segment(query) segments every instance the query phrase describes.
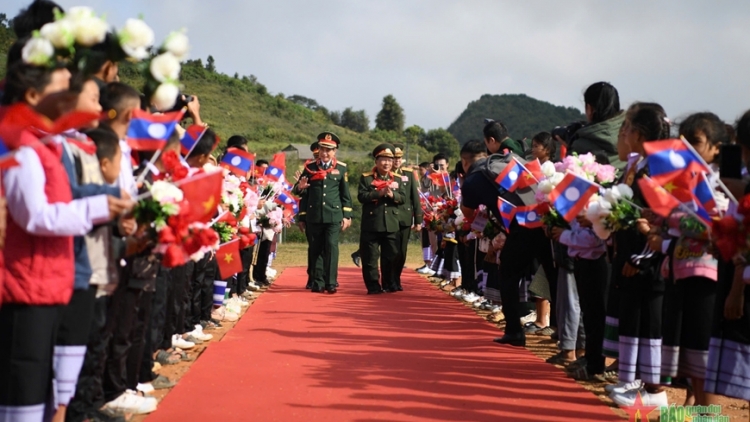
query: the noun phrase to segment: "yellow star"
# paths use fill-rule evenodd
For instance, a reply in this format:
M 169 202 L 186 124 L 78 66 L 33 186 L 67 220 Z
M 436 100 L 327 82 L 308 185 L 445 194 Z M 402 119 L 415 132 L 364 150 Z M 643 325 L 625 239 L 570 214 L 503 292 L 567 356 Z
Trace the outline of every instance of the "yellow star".
M 208 200 L 202 203 L 202 204 L 204 207 L 205 212 L 208 212 L 212 210 L 215 206 L 215 200 L 214 196 L 211 196 Z
M 666 184 L 665 184 L 663 188 L 667 191 L 670 192 L 672 192 L 676 187 L 671 181 Z
M 531 173 L 525 172 L 523 173 L 525 174 L 523 174 L 526 179 L 530 179 L 534 177 L 533 176 Z
M 224 260 L 227 263 L 231 263 L 233 261 L 233 257 L 231 253 L 225 253 Z

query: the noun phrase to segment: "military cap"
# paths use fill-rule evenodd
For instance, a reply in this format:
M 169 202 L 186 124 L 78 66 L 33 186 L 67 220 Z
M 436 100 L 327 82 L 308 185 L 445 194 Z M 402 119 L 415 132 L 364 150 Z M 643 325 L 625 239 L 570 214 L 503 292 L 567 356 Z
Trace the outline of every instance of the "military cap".
M 394 157 L 396 158 L 400 158 L 403 156 L 405 147 L 403 143 L 395 143 L 395 142 L 391 144 L 394 146 Z
M 318 143 L 320 147 L 331 148 L 338 148 L 340 141 L 338 137 L 331 132 L 322 132 L 317 136 Z
M 386 157 L 393 158 L 394 156 L 395 147 L 391 144 L 387 143 L 382 143 L 376 147 L 373 151 L 373 158 Z

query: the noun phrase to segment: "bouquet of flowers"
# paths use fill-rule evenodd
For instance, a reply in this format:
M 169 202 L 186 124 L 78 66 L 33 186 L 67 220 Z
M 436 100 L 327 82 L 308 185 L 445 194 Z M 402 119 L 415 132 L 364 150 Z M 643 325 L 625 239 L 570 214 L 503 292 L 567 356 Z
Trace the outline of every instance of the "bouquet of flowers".
M 590 200 L 586 213 L 586 217 L 592 224 L 592 229 L 598 237 L 605 240 L 609 238 L 612 232 L 627 229 L 635 225 L 637 219 L 640 218 L 640 209 L 632 203 L 633 191 L 627 184 L 620 184 L 609 188 L 605 189 L 602 195 L 594 195 Z
M 280 233 L 283 227 L 284 216 L 281 208 L 276 208 L 269 212 L 264 216 L 259 219 L 259 223 L 262 228 L 267 229 L 272 229 L 276 233 Z
M 432 196 L 424 195 L 420 195 L 420 204 L 422 208 L 424 215 L 424 224 L 425 228 L 435 231 L 437 222 L 437 212 L 438 208 L 443 202 L 442 198 Z
M 712 227 L 712 239 L 713 245 L 722 259 L 729 261 L 739 254 L 747 261 L 750 256 L 750 193 L 741 199 L 735 213 L 727 212 L 722 219 L 714 220 Z
M 216 232 L 204 224 L 189 221 L 189 205 L 184 199 L 183 192 L 175 185 L 167 181 L 156 181 L 148 187 L 150 195 L 146 198 L 140 200 L 134 210 L 136 221 L 141 225 L 150 226 L 151 234 L 156 240 L 156 245 L 153 251 L 163 255 L 162 265 L 168 268 L 182 265 L 190 259 L 194 261 L 200 260 L 205 253 L 218 248 L 219 237 Z
M 457 228 L 460 229 L 463 216 L 459 208 L 458 200 L 454 199 L 446 199 L 436 210 L 434 222 L 435 231 L 441 233 L 451 233 L 455 232 Z
M 594 155 L 590 153 L 580 155 L 574 154 L 567 156 L 560 162 L 554 164 L 556 171 L 564 174 L 569 172 L 588 180 L 603 185 L 611 184 L 615 181 L 616 169 L 610 165 L 604 165 L 597 163 Z

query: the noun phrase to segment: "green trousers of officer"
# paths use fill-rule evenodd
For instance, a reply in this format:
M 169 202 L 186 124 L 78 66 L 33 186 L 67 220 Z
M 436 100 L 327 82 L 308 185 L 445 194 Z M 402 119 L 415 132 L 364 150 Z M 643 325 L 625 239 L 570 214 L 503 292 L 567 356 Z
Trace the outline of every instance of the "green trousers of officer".
M 361 256 L 362 272 L 366 287 L 368 292 L 373 292 L 381 290 L 381 282 L 383 290 L 389 290 L 395 287 L 393 279 L 394 273 L 394 268 L 398 253 L 398 232 L 372 232 L 362 231 L 360 237 L 360 245 L 359 249 Z M 378 262 L 380 259 L 380 273 L 378 270 Z
M 337 286 L 338 263 L 339 253 L 339 237 L 341 230 L 341 223 L 323 224 L 307 223 L 306 228 L 309 242 L 308 261 L 308 268 L 309 280 L 311 279 L 318 288 L 332 287 Z M 310 274 L 311 269 L 314 269 L 314 273 Z
M 407 250 L 411 232 L 411 226 L 400 226 L 397 236 L 398 253 L 394 263 L 393 274 L 393 282 L 395 287 L 401 287 L 401 276 L 407 257 Z

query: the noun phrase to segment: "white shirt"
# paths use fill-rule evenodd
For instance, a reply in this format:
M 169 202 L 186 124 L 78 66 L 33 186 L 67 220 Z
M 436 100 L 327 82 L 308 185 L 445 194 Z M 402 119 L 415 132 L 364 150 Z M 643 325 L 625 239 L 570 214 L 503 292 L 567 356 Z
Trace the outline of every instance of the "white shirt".
M 82 236 L 89 232 L 93 226 L 109 221 L 109 209 L 106 195 L 100 195 L 74 200 L 68 203 L 49 203 L 45 193 L 46 178 L 44 170 L 37 154 L 31 147 L 20 147 L 14 156 L 20 165 L 9 169 L 4 172 L 3 183 L 6 195 L 8 213 L 15 223 L 28 233 L 40 236 Z
M 132 199 L 138 196 L 138 189 L 136 184 L 136 180 L 133 174 L 133 169 L 131 161 L 131 149 L 125 140 L 120 140 L 119 143 L 122 153 L 121 166 L 121 170 L 117 181 L 113 186 L 118 186 L 129 194 Z

